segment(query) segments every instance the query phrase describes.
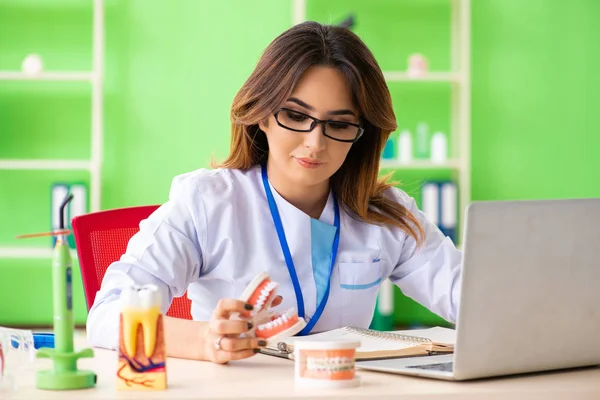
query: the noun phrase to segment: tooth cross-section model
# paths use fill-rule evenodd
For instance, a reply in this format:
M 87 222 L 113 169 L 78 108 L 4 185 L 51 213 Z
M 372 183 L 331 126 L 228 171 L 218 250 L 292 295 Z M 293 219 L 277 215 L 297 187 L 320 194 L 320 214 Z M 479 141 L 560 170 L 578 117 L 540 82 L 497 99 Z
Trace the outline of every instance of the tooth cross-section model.
M 160 293 L 155 285 L 146 285 L 141 287 L 133 287 L 125 288 L 121 293 L 121 306 L 119 340 L 119 357 L 117 375 L 117 388 L 121 390 L 159 390 L 166 389 L 166 356 L 163 323 L 163 316 L 161 312 L 161 298 Z
M 304 319 L 299 317 L 294 307 L 282 313 L 276 313 L 269 310 L 276 295 L 279 284 L 272 281 L 266 272 L 261 272 L 252 280 L 239 299 L 249 303 L 254 307 L 252 311 L 243 316 L 247 318 L 250 317 L 253 321 L 253 329 L 247 334 L 265 339 L 270 346 L 279 342 L 298 333 L 305 327 L 306 323 Z

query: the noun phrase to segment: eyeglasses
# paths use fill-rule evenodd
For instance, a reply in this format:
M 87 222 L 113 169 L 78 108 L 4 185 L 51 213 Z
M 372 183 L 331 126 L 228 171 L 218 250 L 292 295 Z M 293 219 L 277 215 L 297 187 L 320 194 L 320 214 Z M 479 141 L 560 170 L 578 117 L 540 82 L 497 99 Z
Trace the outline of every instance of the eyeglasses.
M 310 132 L 319 124 L 323 124 L 323 134 L 327 137 L 340 142 L 356 142 L 362 136 L 364 129 L 358 124 L 340 121 L 328 120 L 320 120 L 309 115 L 293 110 L 286 108 L 280 108 L 274 115 L 278 125 L 289 130 L 299 132 Z

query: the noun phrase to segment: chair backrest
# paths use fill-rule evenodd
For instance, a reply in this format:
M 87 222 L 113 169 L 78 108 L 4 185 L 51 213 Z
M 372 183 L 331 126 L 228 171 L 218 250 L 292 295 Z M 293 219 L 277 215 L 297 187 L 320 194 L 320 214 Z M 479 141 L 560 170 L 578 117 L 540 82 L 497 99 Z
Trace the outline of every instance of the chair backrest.
M 125 252 L 130 238 L 139 231 L 139 224 L 159 207 L 155 205 L 142 206 L 107 210 L 77 216 L 72 219 L 72 225 L 82 277 L 88 312 L 94 302 L 96 294 L 100 288 L 105 272 L 112 262 L 118 261 Z M 166 315 L 184 319 L 191 319 L 191 301 L 185 296 L 173 299 L 171 306 Z

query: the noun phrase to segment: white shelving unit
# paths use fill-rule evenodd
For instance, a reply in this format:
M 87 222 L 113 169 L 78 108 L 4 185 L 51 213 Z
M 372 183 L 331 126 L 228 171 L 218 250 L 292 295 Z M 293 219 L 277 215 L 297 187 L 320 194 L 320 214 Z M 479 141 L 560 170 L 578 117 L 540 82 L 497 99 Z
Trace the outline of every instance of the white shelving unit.
M 451 99 L 451 125 L 449 135 L 449 142 L 452 146 L 448 160 L 443 163 L 434 163 L 430 161 L 416 159 L 409 163 L 401 163 L 395 160 L 381 160 L 380 167 L 389 169 L 408 170 L 441 169 L 452 170 L 455 174 L 459 191 L 458 195 L 459 211 L 462 216 L 471 198 L 471 174 L 470 151 L 471 130 L 470 87 L 470 0 L 449 0 L 451 8 L 451 67 L 450 71 L 432 71 L 419 78 L 409 76 L 405 71 L 384 71 L 384 77 L 389 82 L 433 82 L 450 83 L 452 88 Z M 306 20 L 306 0 L 293 0 L 293 12 L 292 21 L 294 25 Z M 457 239 L 461 237 L 462 227 L 459 222 Z
M 74 71 L 70 72 L 44 72 L 37 74 L 31 74 L 18 71 L 0 71 L 0 80 L 25 81 L 75 81 L 92 82 L 95 76 L 94 73 L 86 72 L 78 72 Z
M 425 75 L 421 77 L 413 77 L 409 76 L 406 72 L 398 71 L 384 71 L 384 76 L 387 82 L 437 82 L 460 83 L 461 79 L 461 75 L 456 73 L 448 72 L 430 72 Z
M 89 197 L 90 201 L 90 211 L 99 211 L 101 206 L 101 176 L 103 129 L 103 115 L 102 92 L 104 56 L 104 0 L 91 0 L 93 5 L 92 66 L 91 71 L 45 71 L 38 74 L 31 74 L 19 71 L 0 71 L 0 81 L 46 81 L 69 82 L 89 82 L 91 86 L 91 95 L 90 158 L 82 160 L 56 159 L 0 159 L 0 170 L 82 170 L 89 171 L 90 175 Z M 52 256 L 52 248 L 38 248 L 0 247 L 0 258 L 47 258 Z M 76 258 L 76 252 L 72 251 L 72 255 Z
M 31 159 L 29 160 L 25 159 L 21 160 L 17 159 L 10 159 L 6 160 L 0 160 L 0 169 L 5 170 L 9 169 L 14 170 L 85 170 L 90 171 L 92 168 L 92 164 L 90 160 L 61 160 L 57 159 L 53 160 L 49 159 Z
M 456 159 L 450 159 L 443 162 L 438 163 L 432 162 L 428 160 L 412 160 L 411 162 L 407 163 L 400 162 L 396 160 L 382 159 L 380 162 L 380 169 L 393 169 L 404 170 L 408 169 L 417 170 L 436 169 L 440 169 L 459 170 L 461 167 L 460 160 Z
M 53 248 L 40 248 L 31 247 L 27 248 L 15 247 L 0 247 L 0 258 L 17 258 L 38 259 L 42 258 L 45 259 L 53 257 Z M 71 250 L 70 252 L 73 259 L 77 259 L 78 256 L 76 250 Z

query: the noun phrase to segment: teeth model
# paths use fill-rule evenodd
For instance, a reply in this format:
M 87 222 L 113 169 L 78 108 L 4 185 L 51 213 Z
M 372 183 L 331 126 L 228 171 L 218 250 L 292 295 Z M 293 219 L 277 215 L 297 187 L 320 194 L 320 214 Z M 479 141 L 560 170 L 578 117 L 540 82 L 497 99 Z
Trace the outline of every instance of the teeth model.
M 247 302 L 253 306 L 253 310 L 244 316 L 255 316 L 264 310 L 267 310 L 271 305 L 276 296 L 276 292 L 279 285 L 275 282 L 271 281 L 269 275 L 265 272 L 261 272 L 254 278 L 246 288 L 240 298 L 240 300 Z
M 146 285 L 141 287 L 130 287 L 122 290 L 120 300 L 121 305 L 119 339 L 119 356 L 117 372 L 117 390 L 163 390 L 167 388 L 166 364 L 166 355 L 163 316 L 161 312 L 161 293 L 156 285 Z
M 249 303 L 253 306 L 253 310 L 249 313 L 241 314 L 245 317 L 252 317 L 255 328 L 247 334 L 267 339 L 267 343 L 271 344 L 296 334 L 302 330 L 306 324 L 303 318 L 299 318 L 295 309 L 293 308 L 282 314 L 268 313 L 276 294 L 279 284 L 271 280 L 269 276 L 266 272 L 261 272 L 254 278 L 246 288 L 240 298 L 241 300 Z
M 355 364 L 354 359 L 347 357 L 308 357 L 306 361 L 306 366 L 307 370 L 316 371 L 320 373 L 333 373 L 345 371 L 351 371 L 354 367 Z
M 261 338 L 267 339 L 268 344 L 276 343 L 294 335 L 301 331 L 305 326 L 306 324 L 304 319 L 299 317 L 295 309 L 291 308 L 282 314 L 274 314 L 270 316 L 266 322 L 261 323 L 260 322 L 256 328 L 255 335 Z
M 144 352 L 147 357 L 151 357 L 154 352 L 156 344 L 156 336 L 157 324 L 160 313 L 161 301 L 160 293 L 156 285 L 145 285 L 141 287 L 131 287 L 123 289 L 120 297 L 121 303 L 122 325 L 122 332 L 126 351 L 129 357 L 134 357 L 137 349 L 137 339 L 138 325 L 142 326 L 144 342 Z
M 305 349 L 299 348 L 297 352 L 296 371 L 299 377 L 307 379 L 323 380 L 333 382 L 337 381 L 341 385 L 351 385 L 356 384 L 355 375 L 355 349 L 334 348 L 328 349 Z

